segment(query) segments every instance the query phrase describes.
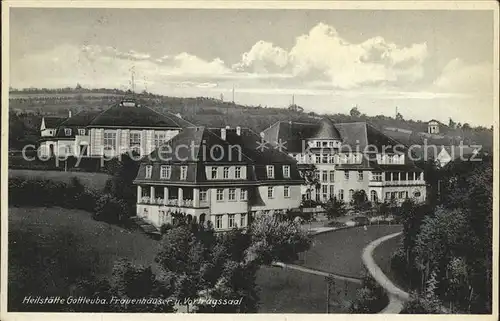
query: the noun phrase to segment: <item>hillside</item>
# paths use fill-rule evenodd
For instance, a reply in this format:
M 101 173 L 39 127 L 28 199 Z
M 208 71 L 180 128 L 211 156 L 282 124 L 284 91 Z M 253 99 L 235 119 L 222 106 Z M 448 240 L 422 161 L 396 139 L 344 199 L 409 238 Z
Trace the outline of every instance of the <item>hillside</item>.
M 175 114 L 180 114 L 186 120 L 194 124 L 211 127 L 238 126 L 247 127 L 257 132 L 261 131 L 278 121 L 316 122 L 321 116 L 329 116 L 336 122 L 346 122 L 365 121 L 399 141 L 405 144 L 422 144 L 426 138 L 428 143 L 446 145 L 457 143 L 463 139 L 465 144 L 481 144 L 486 149 L 491 151 L 493 144 L 492 130 L 482 127 L 471 127 L 466 124 L 451 128 L 443 123 L 440 127 L 442 135 L 438 136 L 430 136 L 425 134 L 427 130 L 427 123 L 422 121 L 406 120 L 401 116 L 396 118 L 379 115 L 372 117 L 366 115 L 357 110 L 349 115 L 343 114 L 320 115 L 313 112 L 304 113 L 299 106 L 292 106 L 285 108 L 254 106 L 246 106 L 211 98 L 202 97 L 192 98 L 171 97 L 156 95 L 149 93 L 141 93 L 134 96 L 143 103 L 160 112 L 167 110 Z M 74 115 L 77 111 L 95 109 L 99 110 L 107 107 L 121 97 L 128 96 L 132 93 L 115 89 L 96 89 L 92 90 L 80 88 L 76 89 L 65 88 L 56 90 L 40 89 L 33 89 L 18 91 L 11 91 L 9 96 L 11 145 L 18 145 L 27 140 L 31 141 L 38 133 L 42 115 L 52 115 L 67 116 L 70 110 Z

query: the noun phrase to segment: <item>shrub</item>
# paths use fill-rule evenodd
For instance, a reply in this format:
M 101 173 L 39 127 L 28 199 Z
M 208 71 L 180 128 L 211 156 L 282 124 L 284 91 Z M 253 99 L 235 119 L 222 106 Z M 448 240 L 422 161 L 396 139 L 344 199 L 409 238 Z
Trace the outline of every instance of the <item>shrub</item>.
M 109 194 L 103 194 L 98 200 L 92 218 L 99 221 L 104 221 L 110 223 L 119 223 L 123 221 L 126 217 L 126 206 L 123 201 L 116 198 Z
M 388 302 L 388 298 L 384 291 L 376 282 L 373 278 L 369 276 L 365 276 L 362 281 L 363 287 L 357 290 L 355 299 L 352 303 L 349 309 L 351 313 L 378 313 L 385 307 Z

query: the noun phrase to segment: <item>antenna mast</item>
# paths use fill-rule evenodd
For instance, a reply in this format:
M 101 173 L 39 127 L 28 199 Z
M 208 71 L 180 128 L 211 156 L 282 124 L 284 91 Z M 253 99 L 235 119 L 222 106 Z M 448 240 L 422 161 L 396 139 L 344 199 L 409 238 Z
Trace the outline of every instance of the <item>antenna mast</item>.
M 234 105 L 235 91 L 234 85 L 233 83 L 232 92 L 232 102 Z

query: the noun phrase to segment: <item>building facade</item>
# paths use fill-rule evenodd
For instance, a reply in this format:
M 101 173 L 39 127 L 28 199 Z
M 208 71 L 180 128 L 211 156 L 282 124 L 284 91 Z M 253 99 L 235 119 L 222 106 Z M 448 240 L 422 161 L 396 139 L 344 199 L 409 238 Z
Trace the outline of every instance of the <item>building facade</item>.
M 126 99 L 102 111 L 83 111 L 78 113 L 59 124 L 53 137 L 42 137 L 40 144 L 42 154 L 60 156 L 106 157 L 110 158 L 129 151 L 133 150 L 142 156 L 148 155 L 157 146 L 177 135 L 181 129 L 190 124 L 170 113 L 161 114 L 143 105 L 132 99 Z
M 405 199 L 411 198 L 418 202 L 425 202 L 426 192 L 426 185 L 422 170 L 415 165 L 408 155 L 408 151 L 406 147 L 366 123 L 361 122 L 353 123 L 333 123 L 329 118 L 324 118 L 317 124 L 286 122 L 278 122 L 263 132 L 265 139 L 272 144 L 278 142 L 286 142 L 286 151 L 297 160 L 303 172 L 313 169 L 317 180 L 317 186 L 303 186 L 302 191 L 304 198 L 324 202 L 333 197 L 340 199 L 348 203 L 352 201 L 354 192 L 362 189 L 366 194 L 368 199 L 373 202 L 380 202 L 392 200 L 401 202 Z
M 260 136 L 249 130 L 238 128 L 209 129 L 202 127 L 191 127 L 184 130 L 145 158 L 140 167 L 135 183 L 137 187 L 137 216 L 159 228 L 164 224 L 173 223 L 178 215 L 185 216 L 188 220 L 203 223 L 210 221 L 216 231 L 223 231 L 237 227 L 245 228 L 255 216 L 276 213 L 284 213 L 288 210 L 299 208 L 301 198 L 300 188 L 303 181 L 298 171 L 297 162 L 286 154 L 273 149 L 260 150 L 256 149 Z

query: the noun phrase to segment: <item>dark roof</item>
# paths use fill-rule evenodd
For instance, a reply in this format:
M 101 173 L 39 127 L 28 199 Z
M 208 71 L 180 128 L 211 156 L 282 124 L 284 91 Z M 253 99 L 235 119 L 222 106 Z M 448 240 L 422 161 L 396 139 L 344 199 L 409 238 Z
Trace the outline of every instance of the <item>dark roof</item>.
M 133 101 L 130 106 L 123 102 L 115 104 L 103 111 L 90 122 L 89 127 L 131 127 L 154 128 L 160 127 L 177 128 L 185 127 L 187 125 L 193 125 L 188 122 L 171 113 L 167 112 L 163 114 L 156 111 L 146 106 L 140 104 Z
M 66 138 L 75 137 L 78 129 L 86 128 L 92 120 L 99 114 L 103 111 L 90 110 L 88 111 L 82 111 L 67 119 L 59 125 L 56 133 L 56 137 L 62 138 Z M 66 135 L 65 130 L 67 128 L 73 129 L 71 131 L 71 135 Z
M 281 121 L 274 124 L 263 132 L 264 139 L 274 145 L 281 140 L 285 143 L 287 153 L 299 153 L 306 152 L 306 140 L 315 139 L 318 132 L 321 132 L 321 127 L 333 125 L 336 130 L 340 135 L 342 143 L 340 152 L 358 151 L 364 154 L 360 164 L 337 164 L 337 168 L 342 169 L 366 169 L 371 168 L 383 170 L 385 165 L 378 165 L 375 159 L 374 151 L 380 152 L 384 151 L 390 153 L 399 152 L 399 153 L 408 151 L 407 145 L 399 140 L 389 136 L 368 123 L 364 122 L 338 123 L 333 123 L 329 120 L 314 124 L 310 123 L 298 123 Z M 397 165 L 389 165 L 388 169 L 398 170 L 398 168 L 412 169 L 416 169 L 414 162 L 405 156 L 405 164 Z M 366 150 L 367 154 L 362 152 Z M 311 152 L 314 152 L 311 147 Z
M 314 134 L 313 138 L 316 139 L 333 139 L 340 140 L 341 138 L 339 131 L 336 129 L 334 124 L 330 119 L 325 117 L 319 123 L 319 127 L 316 133 Z
M 45 116 L 44 118 L 45 128 L 58 128 L 56 127 L 67 119 L 66 117 L 59 117 L 49 116 Z
M 221 130 L 209 129 L 202 127 L 190 127 L 183 130 L 177 135 L 144 158 L 135 181 L 162 184 L 170 183 L 181 184 L 205 183 L 210 184 L 236 184 L 286 182 L 290 184 L 299 184 L 303 181 L 299 173 L 295 159 L 269 145 L 263 149 L 258 149 L 261 137 L 249 129 L 242 129 L 239 136 L 234 129 L 226 129 L 226 139 L 221 139 Z M 215 165 L 239 165 L 247 168 L 247 177 L 246 181 L 226 180 L 208 180 L 206 176 L 205 167 Z M 160 179 L 160 165 L 171 165 L 172 171 L 170 180 Z M 267 178 L 266 165 L 275 165 L 275 178 Z M 148 164 L 153 166 L 152 179 L 145 179 L 145 168 Z M 181 166 L 187 166 L 187 179 L 180 181 L 180 174 Z M 285 164 L 290 166 L 290 178 L 284 178 L 282 168 Z

